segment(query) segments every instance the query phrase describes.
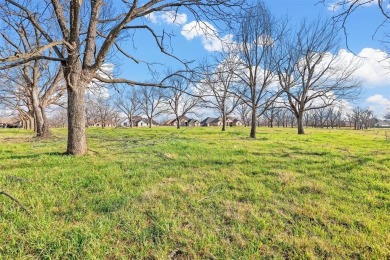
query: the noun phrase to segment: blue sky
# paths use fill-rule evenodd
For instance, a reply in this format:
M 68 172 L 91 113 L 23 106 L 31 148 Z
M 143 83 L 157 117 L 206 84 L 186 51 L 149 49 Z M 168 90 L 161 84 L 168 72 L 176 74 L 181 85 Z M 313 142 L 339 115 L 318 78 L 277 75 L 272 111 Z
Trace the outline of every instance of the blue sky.
M 361 97 L 352 104 L 372 108 L 380 118 L 385 112 L 386 107 L 390 107 L 390 68 L 384 68 L 387 64 L 386 62 L 378 63 L 386 54 L 380 51 L 383 47 L 380 41 L 386 31 L 390 33 L 390 25 L 386 24 L 374 35 L 383 18 L 376 4 L 359 8 L 349 18 L 346 25 L 348 46 L 350 51 L 365 58 L 364 64 L 357 74 L 362 82 L 363 89 Z M 200 61 L 218 49 L 218 42 L 214 39 L 208 39 L 187 29 L 194 26 L 194 19 L 187 13 L 179 11 L 179 15 L 174 24 L 169 15 L 155 14 L 146 20 L 158 31 L 165 30 L 173 35 L 171 42 L 173 53 L 179 57 L 188 60 Z M 288 16 L 292 23 L 297 23 L 304 18 L 314 19 L 318 16 L 331 17 L 336 14 L 330 7 L 331 0 L 324 4 L 317 4 L 317 0 L 265 0 L 264 2 L 275 16 L 280 17 Z M 134 55 L 145 61 L 153 62 L 157 61 L 166 65 L 175 67 L 179 66 L 171 59 L 161 55 L 152 38 L 144 33 L 140 32 L 135 35 L 134 48 L 130 49 Z M 117 66 L 119 73 L 133 80 L 146 81 L 150 80 L 151 76 L 145 65 L 135 65 L 125 61 L 118 61 L 124 66 Z M 346 37 L 341 33 L 340 48 L 346 48 Z M 219 37 L 228 37 L 226 33 L 219 31 Z M 124 43 L 133 48 L 132 41 Z M 156 68 L 163 70 L 163 65 Z

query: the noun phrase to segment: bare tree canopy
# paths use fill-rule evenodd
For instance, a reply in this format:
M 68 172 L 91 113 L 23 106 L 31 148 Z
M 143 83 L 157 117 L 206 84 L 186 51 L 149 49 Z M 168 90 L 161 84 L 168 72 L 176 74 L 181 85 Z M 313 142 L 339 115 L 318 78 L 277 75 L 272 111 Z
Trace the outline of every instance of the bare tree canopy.
M 359 83 L 353 76 L 359 66 L 359 62 L 354 58 L 347 60 L 340 59 L 337 54 L 338 50 L 338 34 L 336 29 L 331 21 L 319 19 L 312 22 L 303 21 L 296 31 L 292 31 L 290 36 L 286 38 L 284 45 L 284 50 L 286 54 L 278 65 L 278 73 L 279 83 L 283 90 L 284 94 L 284 102 L 286 106 L 290 108 L 297 120 L 298 128 L 298 134 L 304 134 L 303 123 L 303 118 L 306 111 L 328 107 L 338 100 L 356 98 L 360 92 Z
M 115 96 L 115 101 L 114 103 L 118 110 L 126 116 L 129 122 L 128 123 L 131 128 L 134 126 L 134 116 L 136 116 L 140 111 L 141 107 L 140 94 L 140 90 L 137 88 L 129 88 L 131 89 L 124 87 L 126 88 L 121 89 L 119 93 Z
M 153 125 L 157 125 L 158 124 L 154 123 L 154 119 L 160 115 L 167 112 L 168 110 L 167 106 L 163 106 L 164 97 L 166 96 L 163 89 L 159 88 L 153 88 L 143 87 L 140 91 L 140 100 L 141 104 L 140 106 L 141 110 L 146 116 L 148 120 L 147 124 L 150 129 Z
M 185 116 L 191 113 L 195 113 L 195 109 L 199 104 L 201 99 L 194 91 L 195 89 L 189 78 L 184 75 L 177 75 L 169 78 L 167 82 L 170 87 L 164 91 L 164 100 L 163 102 L 167 107 L 175 116 L 176 125 L 177 129 L 180 129 L 181 121 Z
M 242 5 L 246 1 L 238 0 L 184 0 L 122 1 L 96 0 L 92 1 L 72 0 L 66 1 L 54 0 L 36 1 L 14 0 L 0 0 L 1 15 L 10 17 L 15 24 L 24 24 L 28 30 L 37 30 L 42 36 L 42 40 L 30 52 L 22 53 L 17 52 L 18 44 L 13 44 L 13 35 L 5 27 L 2 34 L 3 40 L 8 41 L 15 49 L 14 54 L 0 57 L 0 68 L 5 69 L 21 65 L 34 60 L 50 60 L 61 64 L 68 94 L 68 139 L 67 154 L 80 155 L 85 153 L 87 149 L 85 130 L 86 121 L 85 110 L 85 92 L 90 83 L 95 79 L 108 83 L 124 83 L 132 85 L 162 86 L 158 83 L 154 84 L 135 81 L 131 79 L 115 78 L 108 75 L 102 75 L 101 69 L 110 57 L 118 55 L 122 58 L 127 58 L 136 62 L 139 60 L 121 46 L 121 42 L 132 39 L 132 34 L 138 31 L 149 33 L 160 51 L 173 58 L 178 59 L 174 54 L 166 50 L 165 40 L 170 37 L 164 33 L 158 34 L 145 22 L 145 17 L 157 12 L 177 11 L 184 9 L 193 14 L 196 20 L 205 19 L 203 20 L 221 19 L 231 13 L 233 9 Z
M 34 129 L 38 137 L 45 137 L 49 134 L 47 118 L 45 110 L 52 104 L 58 104 L 65 91 L 65 86 L 62 71 L 60 64 L 55 64 L 49 60 L 33 59 L 16 67 L 10 67 L 5 70 L 1 70 L 0 73 L 3 83 L 0 88 L 3 93 L 8 93 L 7 98 L 3 97 L 3 103 L 6 98 L 7 104 L 13 106 L 13 109 L 17 110 L 25 128 Z M 32 30 L 25 22 L 15 23 L 11 16 L 2 16 L 2 22 L 7 26 L 9 35 L 1 34 L 5 42 L 1 49 L 2 56 L 23 55 L 34 52 L 42 40 L 42 34 L 37 30 Z
M 113 104 L 113 100 L 103 91 L 94 91 L 94 93 L 88 93 L 87 98 L 87 110 L 86 108 L 87 124 L 88 126 L 92 125 L 97 126 L 104 128 L 108 126 L 116 126 L 117 122 L 118 114 Z
M 211 65 L 206 63 L 202 65 L 202 79 L 200 84 L 201 91 L 203 95 L 202 99 L 205 107 L 216 110 L 222 119 L 222 131 L 226 131 L 226 125 L 227 117 L 234 112 L 236 108 L 241 102 L 240 96 L 234 93 L 239 80 L 234 73 L 237 67 L 237 63 L 234 57 L 230 56 L 225 57 L 222 54 L 223 60 L 221 61 L 217 61 L 217 65 Z
M 277 85 L 276 70 L 278 62 L 281 53 L 279 48 L 281 39 L 285 36 L 286 25 L 285 21 L 279 21 L 273 16 L 263 2 L 258 2 L 255 6 L 246 11 L 242 16 L 235 37 L 238 44 L 233 44 L 228 54 L 237 57 L 236 75 L 239 79 L 241 84 L 235 91 L 242 101 L 251 108 L 251 127 L 250 138 L 256 138 L 256 126 L 257 118 L 262 115 L 281 93 Z

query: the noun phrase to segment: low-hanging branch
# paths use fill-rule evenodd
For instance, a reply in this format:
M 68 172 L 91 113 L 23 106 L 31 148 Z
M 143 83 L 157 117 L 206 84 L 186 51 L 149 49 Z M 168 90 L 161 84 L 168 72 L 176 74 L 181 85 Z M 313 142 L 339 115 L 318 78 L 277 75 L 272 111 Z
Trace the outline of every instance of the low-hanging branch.
M 15 202 L 25 211 L 30 215 L 31 213 L 20 201 L 5 191 L 3 190 L 4 191 L 0 191 L 0 195 L 3 195 L 7 197 Z

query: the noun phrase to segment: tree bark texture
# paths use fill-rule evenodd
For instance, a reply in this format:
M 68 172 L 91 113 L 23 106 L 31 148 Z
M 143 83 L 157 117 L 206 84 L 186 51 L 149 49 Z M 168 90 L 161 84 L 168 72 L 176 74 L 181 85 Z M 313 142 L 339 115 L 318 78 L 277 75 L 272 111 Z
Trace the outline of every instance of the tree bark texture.
M 299 115 L 298 113 L 297 120 L 298 134 L 304 134 L 303 118 L 303 114 L 301 112 Z
M 68 87 L 68 140 L 67 153 L 73 155 L 81 155 L 85 154 L 87 150 L 86 135 L 85 126 L 86 122 L 85 105 L 85 86 L 80 86 L 75 89 Z

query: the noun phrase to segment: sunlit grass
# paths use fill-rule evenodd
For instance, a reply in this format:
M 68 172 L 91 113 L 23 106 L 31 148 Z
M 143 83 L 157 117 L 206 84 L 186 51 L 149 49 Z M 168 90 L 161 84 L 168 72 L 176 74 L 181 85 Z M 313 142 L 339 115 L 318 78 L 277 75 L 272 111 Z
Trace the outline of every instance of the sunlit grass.
M 230 128 L 224 133 L 218 128 L 177 129 L 171 128 L 137 129 L 88 129 L 89 154 L 80 158 L 63 155 L 66 145 L 66 130 L 54 130 L 52 139 L 44 141 L 32 138 L 33 134 L 29 131 L 0 129 L 0 190 L 6 190 L 31 210 L 31 216 L 5 196 L 0 196 L 0 259 L 31 258 L 53 258 L 98 259 L 107 258 L 164 259 L 168 257 L 190 259 L 330 258 L 385 259 L 390 257 L 390 142 L 386 139 L 384 130 L 355 131 L 351 130 L 307 129 L 307 135 L 298 136 L 295 129 L 271 128 L 259 128 L 257 141 L 248 139 L 248 128 Z

